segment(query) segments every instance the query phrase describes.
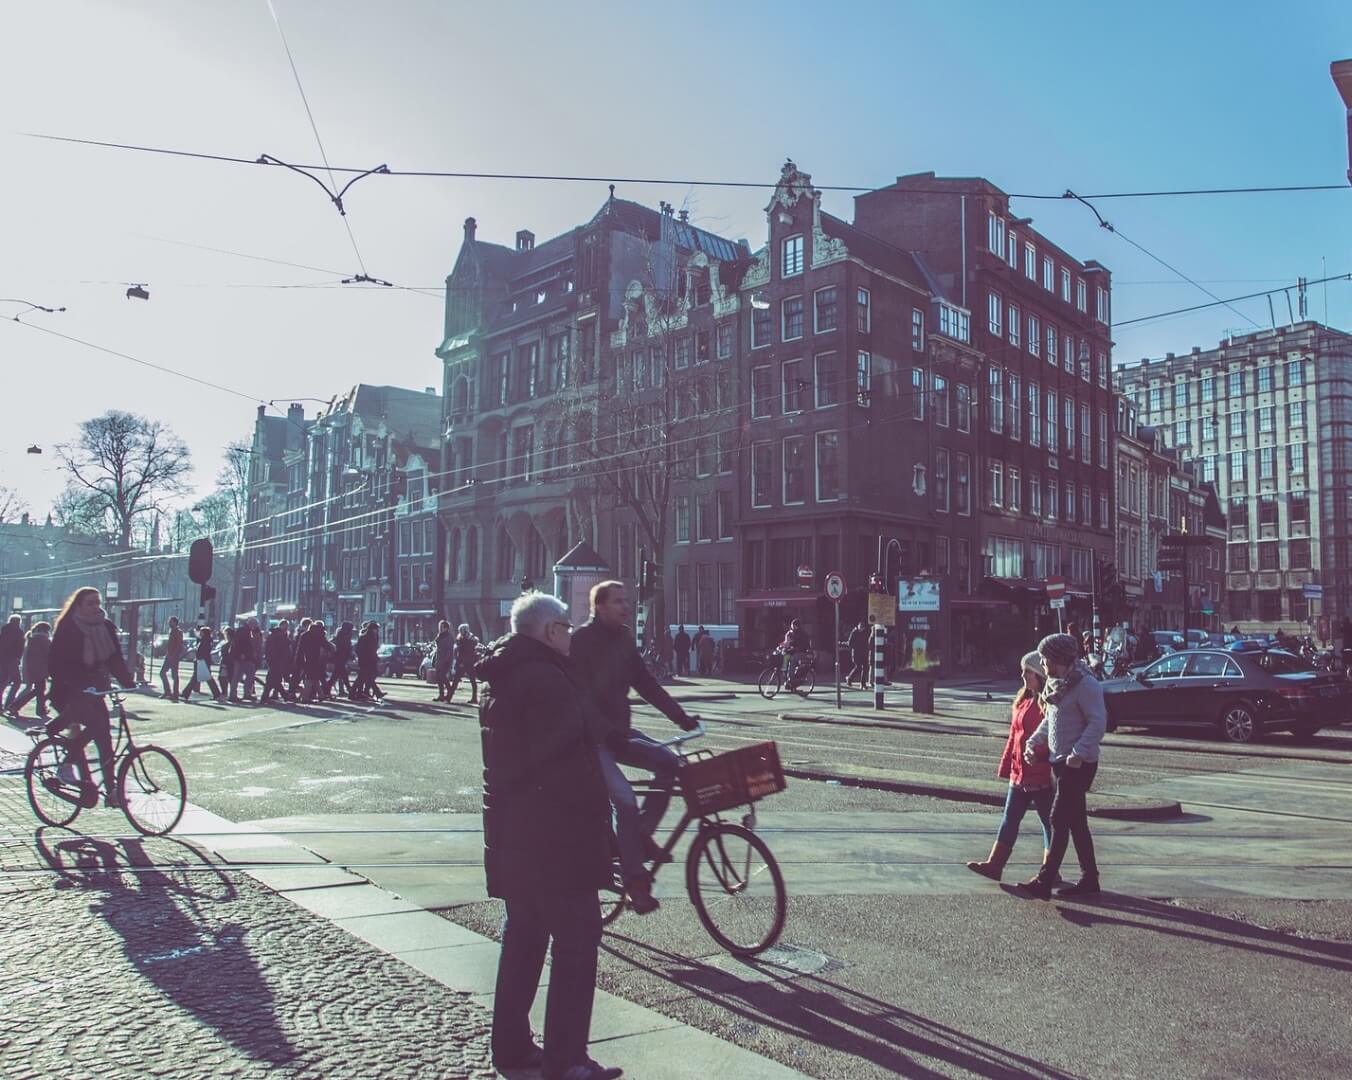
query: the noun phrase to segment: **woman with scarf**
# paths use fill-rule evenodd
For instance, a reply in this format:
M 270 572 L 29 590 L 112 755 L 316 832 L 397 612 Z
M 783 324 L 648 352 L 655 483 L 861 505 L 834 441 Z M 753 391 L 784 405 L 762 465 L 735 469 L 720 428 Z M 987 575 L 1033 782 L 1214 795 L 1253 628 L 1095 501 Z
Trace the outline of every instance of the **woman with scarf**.
M 1102 689 L 1080 656 L 1078 641 L 1064 633 L 1045 636 L 1037 648 L 1049 678 L 1040 698 L 1045 718 L 1027 741 L 1024 757 L 1030 764 L 1045 750 L 1050 760 L 1054 781 L 1050 849 L 1039 874 L 1018 886 L 1027 896 L 1049 900 L 1069 843 L 1073 839 L 1082 875 L 1077 883 L 1056 890 L 1059 897 L 1095 896 L 1100 892 L 1098 868 L 1087 820 L 1087 796 L 1098 767 L 1100 743 L 1107 723 Z
M 223 696 L 220 686 L 211 674 L 211 660 L 213 648 L 212 629 L 207 626 L 201 626 L 199 633 L 191 677 L 181 696 L 181 702 L 188 702 L 193 691 L 200 690 L 203 682 L 207 683 L 215 701 L 221 701 Z
M 1039 698 L 1046 681 L 1041 659 L 1037 652 L 1030 652 L 1023 657 L 1021 664 L 1023 686 L 1014 700 L 1009 734 L 997 772 L 998 776 L 1009 781 L 1004 814 L 990 854 L 986 860 L 966 862 L 968 869 L 998 882 L 1015 844 L 1023 817 L 1031 805 L 1042 822 L 1044 863 L 1050 848 L 1050 828 L 1049 815 L 1053 796 L 1051 768 L 1047 761 L 1045 747 L 1032 763 L 1025 761 L 1024 754 L 1029 738 L 1042 722 L 1043 713 Z
M 114 757 L 108 708 L 103 697 L 83 693 L 86 688 L 110 690 L 114 677 L 125 688 L 132 688 L 134 681 L 121 650 L 115 625 L 105 616 L 98 589 L 81 587 L 70 597 L 56 620 L 49 657 L 52 704 L 60 715 L 47 726 L 52 735 L 77 725 L 89 735 L 97 748 L 104 785 L 106 806 L 117 806 L 114 775 Z

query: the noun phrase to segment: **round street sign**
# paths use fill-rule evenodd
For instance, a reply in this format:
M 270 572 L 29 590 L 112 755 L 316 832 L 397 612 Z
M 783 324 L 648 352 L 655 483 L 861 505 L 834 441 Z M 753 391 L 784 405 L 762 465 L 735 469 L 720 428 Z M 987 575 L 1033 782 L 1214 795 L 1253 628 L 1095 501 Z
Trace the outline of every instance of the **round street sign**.
M 1053 576 L 1046 579 L 1045 588 L 1048 597 L 1053 600 L 1063 598 L 1066 591 L 1066 583 L 1064 577 Z
M 797 576 L 800 586 L 810 588 L 813 582 L 814 574 L 811 566 L 807 564 L 801 564 L 797 569 Z
M 825 591 L 827 598 L 837 602 L 846 594 L 846 584 L 842 574 L 838 572 L 830 572 L 825 579 Z

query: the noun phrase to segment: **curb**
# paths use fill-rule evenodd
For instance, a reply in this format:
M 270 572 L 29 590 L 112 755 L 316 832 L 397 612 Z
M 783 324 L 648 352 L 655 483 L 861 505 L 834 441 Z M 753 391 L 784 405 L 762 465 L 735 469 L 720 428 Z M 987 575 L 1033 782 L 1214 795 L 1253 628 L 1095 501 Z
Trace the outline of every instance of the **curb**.
M 867 777 L 820 768 L 784 767 L 784 774 L 795 778 L 824 782 L 834 782 L 846 786 L 934 797 L 953 801 L 978 803 L 993 806 L 1003 806 L 1006 801 L 1005 787 L 976 781 L 964 782 L 927 777 L 885 776 Z M 1090 795 L 1089 816 L 1113 820 L 1146 821 L 1168 820 L 1184 816 L 1181 805 L 1178 801 L 1155 800 L 1136 800 L 1130 796 L 1108 795 Z

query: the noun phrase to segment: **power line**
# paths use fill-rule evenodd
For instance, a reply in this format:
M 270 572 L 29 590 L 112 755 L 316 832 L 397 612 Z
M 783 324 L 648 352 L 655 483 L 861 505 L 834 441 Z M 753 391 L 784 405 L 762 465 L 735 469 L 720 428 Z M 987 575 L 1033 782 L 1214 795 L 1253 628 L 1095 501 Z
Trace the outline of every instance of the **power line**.
M 776 182 L 711 179 L 461 171 L 384 169 L 378 172 L 366 167 L 331 166 L 326 161 L 319 165 L 287 165 L 277 160 L 265 160 L 29 132 L 19 132 L 25 137 L 83 145 L 230 163 L 319 170 L 335 173 L 364 174 L 406 177 L 584 183 L 763 189 L 774 189 Z M 1280 185 L 1106 192 L 1088 194 L 1082 198 L 1103 199 L 1303 192 L 1352 190 L 1347 183 L 1332 184 Z M 898 194 L 966 194 L 950 188 L 934 187 L 879 188 L 873 185 L 822 185 L 814 185 L 818 190 L 854 193 L 894 191 Z M 1073 197 L 1067 194 L 1009 192 L 1008 197 L 1062 202 Z
M 1206 309 L 1222 305 L 1276 294 L 1287 291 L 1291 286 L 1281 288 L 1251 293 L 1209 303 L 1200 304 L 1115 322 L 1113 327 L 1118 327 L 1155 320 Z M 1307 280 L 1306 285 L 1320 284 L 1335 281 L 1352 280 L 1352 272 Z

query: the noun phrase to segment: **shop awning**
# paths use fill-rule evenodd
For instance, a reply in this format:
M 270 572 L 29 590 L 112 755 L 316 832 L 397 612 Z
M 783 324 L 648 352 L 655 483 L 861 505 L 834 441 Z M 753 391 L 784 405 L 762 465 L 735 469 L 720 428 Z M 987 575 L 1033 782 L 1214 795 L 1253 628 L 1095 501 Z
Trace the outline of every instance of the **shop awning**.
M 743 607 L 757 607 L 774 608 L 815 606 L 819 598 L 815 591 L 792 591 L 786 590 L 736 598 L 735 605 Z
M 438 613 L 433 609 L 403 610 L 397 609 L 391 613 L 397 617 L 429 617 L 434 616 Z

